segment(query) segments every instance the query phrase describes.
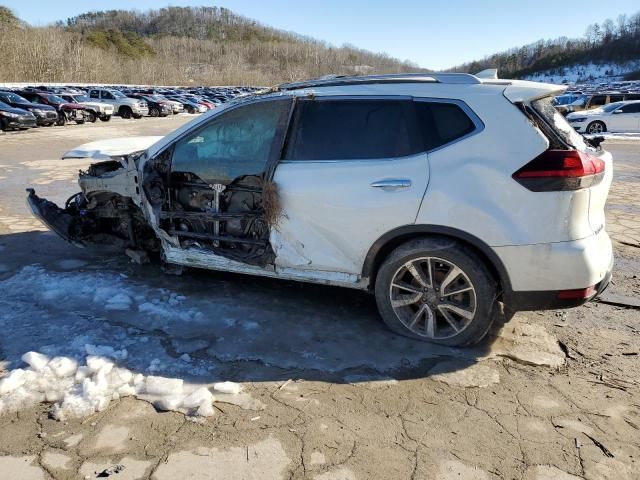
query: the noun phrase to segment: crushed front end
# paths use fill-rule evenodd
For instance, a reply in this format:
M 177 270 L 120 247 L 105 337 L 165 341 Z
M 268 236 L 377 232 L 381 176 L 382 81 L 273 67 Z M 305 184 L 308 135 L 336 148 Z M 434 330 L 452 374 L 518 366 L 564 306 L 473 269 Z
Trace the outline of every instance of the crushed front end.
M 136 163 L 133 156 L 126 156 L 91 165 L 86 171 L 80 171 L 79 180 L 81 191 L 70 197 L 62 208 L 50 201 L 39 197 L 33 189 L 27 189 L 28 194 L 27 201 L 34 215 L 49 228 L 71 244 L 82 247 L 97 244 L 121 250 L 142 250 L 149 253 L 160 252 L 160 243 L 145 218 L 140 207 L 141 200 Z

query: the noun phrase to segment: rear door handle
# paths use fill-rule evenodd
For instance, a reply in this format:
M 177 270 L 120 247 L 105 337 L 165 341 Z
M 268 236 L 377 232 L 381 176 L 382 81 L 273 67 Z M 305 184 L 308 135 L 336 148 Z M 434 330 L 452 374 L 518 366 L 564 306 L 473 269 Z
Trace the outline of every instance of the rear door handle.
M 370 186 L 374 188 L 380 188 L 386 190 L 390 190 L 408 188 L 411 186 L 411 181 L 408 179 L 387 179 L 383 180 L 376 181 L 371 183 Z

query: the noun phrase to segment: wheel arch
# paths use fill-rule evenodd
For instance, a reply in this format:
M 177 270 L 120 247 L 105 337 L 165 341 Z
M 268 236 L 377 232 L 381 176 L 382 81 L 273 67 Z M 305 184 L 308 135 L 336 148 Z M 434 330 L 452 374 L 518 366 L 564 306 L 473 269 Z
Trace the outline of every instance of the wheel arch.
M 397 247 L 406 242 L 417 238 L 434 236 L 450 238 L 463 244 L 472 250 L 479 256 L 491 273 L 499 283 L 499 290 L 505 295 L 511 292 L 511 283 L 505 266 L 493 250 L 484 242 L 475 236 L 463 231 L 450 227 L 435 225 L 406 225 L 390 231 L 381 236 L 370 248 L 365 258 L 362 271 L 363 278 L 369 278 L 369 288 L 373 289 L 375 285 L 375 277 L 380 266 L 386 257 Z

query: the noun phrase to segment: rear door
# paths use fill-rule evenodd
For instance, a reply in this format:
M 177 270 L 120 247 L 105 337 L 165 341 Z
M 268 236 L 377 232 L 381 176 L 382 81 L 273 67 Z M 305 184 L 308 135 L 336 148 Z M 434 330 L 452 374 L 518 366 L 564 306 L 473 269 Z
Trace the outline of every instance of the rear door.
M 403 225 L 413 224 L 428 184 L 429 170 L 427 154 L 417 132 L 415 108 L 411 98 L 403 97 L 311 97 L 298 100 L 281 161 L 276 169 L 274 180 L 278 188 L 283 214 L 276 228 L 272 229 L 271 242 L 276 254 L 276 265 L 360 275 L 365 255 L 375 241 L 387 232 Z

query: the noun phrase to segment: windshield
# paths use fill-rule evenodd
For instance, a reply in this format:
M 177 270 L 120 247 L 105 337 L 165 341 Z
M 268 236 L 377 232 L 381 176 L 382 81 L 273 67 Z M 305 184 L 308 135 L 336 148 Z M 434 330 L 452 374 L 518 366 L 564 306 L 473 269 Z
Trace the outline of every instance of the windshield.
M 119 98 L 126 98 L 126 96 L 122 93 L 118 91 L 112 90 L 110 91 L 109 91 L 114 97 Z
M 10 109 L 11 107 L 5 103 L 1 101 L 0 102 L 0 108 L 6 109 Z
M 625 103 L 623 102 L 613 102 L 615 103 L 611 103 L 600 108 L 605 112 L 611 112 L 622 106 Z
M 14 93 L 6 92 L 0 92 L 0 97 L 4 100 L 17 103 L 27 103 L 27 100 Z
M 47 97 L 45 98 L 49 99 L 47 100 L 53 103 L 64 103 L 68 102 L 64 99 L 56 95 L 47 95 Z
M 74 96 L 71 96 L 69 97 L 77 102 L 89 102 L 90 100 L 87 96 L 83 95 L 78 95 Z
M 553 104 L 553 97 L 546 97 L 541 99 L 533 101 L 531 104 L 533 108 L 544 120 L 553 131 L 563 142 L 576 149 L 585 152 L 588 148 L 582 136 L 574 130 L 562 114 L 557 111 Z

